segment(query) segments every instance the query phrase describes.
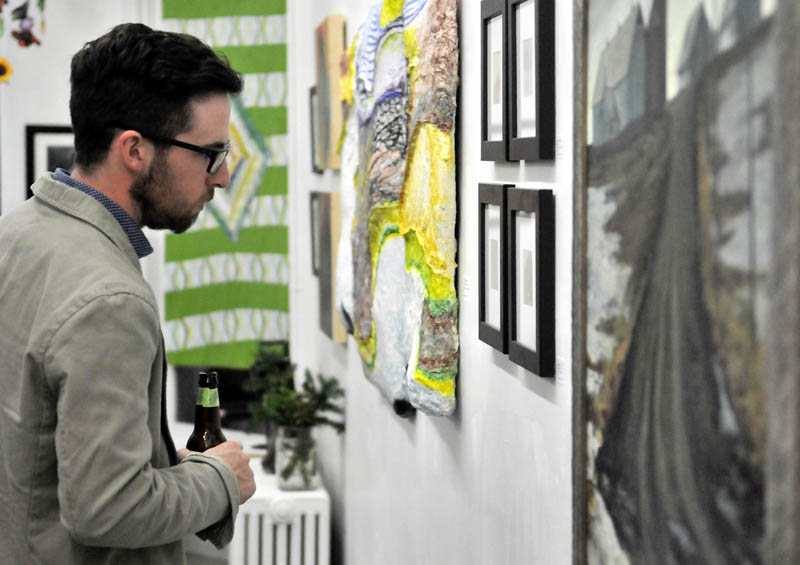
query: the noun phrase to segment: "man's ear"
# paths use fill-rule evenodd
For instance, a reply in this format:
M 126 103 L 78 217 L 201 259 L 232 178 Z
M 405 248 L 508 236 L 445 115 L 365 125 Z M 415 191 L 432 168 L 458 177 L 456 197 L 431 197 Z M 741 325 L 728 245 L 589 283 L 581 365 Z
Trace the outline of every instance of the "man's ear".
M 144 140 L 141 134 L 134 130 L 124 130 L 112 143 L 112 148 L 123 165 L 133 173 L 139 173 L 146 170 L 153 157 L 154 152 L 154 148 L 152 144 Z

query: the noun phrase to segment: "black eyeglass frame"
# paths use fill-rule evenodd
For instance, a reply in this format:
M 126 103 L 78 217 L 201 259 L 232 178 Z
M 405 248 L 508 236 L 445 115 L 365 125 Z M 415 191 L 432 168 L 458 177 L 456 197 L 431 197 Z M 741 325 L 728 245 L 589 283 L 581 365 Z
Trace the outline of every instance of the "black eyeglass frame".
M 122 126 L 115 126 L 120 129 L 136 131 L 143 137 L 155 142 L 172 145 L 203 154 L 209 158 L 209 163 L 207 170 L 207 174 L 215 174 L 221 167 L 230 151 L 231 145 L 228 141 L 222 149 L 213 149 L 196 145 L 178 140 L 149 134 L 133 128 L 126 128 Z

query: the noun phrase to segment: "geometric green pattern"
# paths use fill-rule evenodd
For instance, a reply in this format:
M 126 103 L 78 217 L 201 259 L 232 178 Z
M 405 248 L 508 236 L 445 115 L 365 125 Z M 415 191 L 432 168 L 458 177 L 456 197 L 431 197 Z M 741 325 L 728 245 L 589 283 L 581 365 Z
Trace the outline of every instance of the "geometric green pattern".
M 288 284 L 288 262 L 285 254 L 259 253 L 220 253 L 199 258 L 168 262 L 165 266 L 165 292 L 172 292 L 230 281 L 247 282 L 267 282 L 275 284 Z
M 176 365 L 211 365 L 244 369 L 251 365 L 260 340 L 287 339 L 289 327 L 288 256 L 288 81 L 286 70 L 287 21 L 285 0 L 239 0 L 232 2 L 197 0 L 161 0 L 165 29 L 198 37 L 227 58 L 233 67 L 243 74 L 244 86 L 238 100 L 267 154 L 265 172 L 250 201 L 237 217 L 238 239 L 234 242 L 220 226 L 219 220 L 205 209 L 196 222 L 185 234 L 166 236 L 165 292 L 165 338 L 169 362 Z

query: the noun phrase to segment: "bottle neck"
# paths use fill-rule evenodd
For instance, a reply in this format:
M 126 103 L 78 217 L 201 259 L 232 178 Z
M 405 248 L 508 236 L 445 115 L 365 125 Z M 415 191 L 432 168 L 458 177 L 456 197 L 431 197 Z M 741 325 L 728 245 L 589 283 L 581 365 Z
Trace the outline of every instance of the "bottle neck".
M 204 428 L 221 429 L 219 400 L 217 388 L 198 387 L 195 415 L 195 427 L 200 426 Z

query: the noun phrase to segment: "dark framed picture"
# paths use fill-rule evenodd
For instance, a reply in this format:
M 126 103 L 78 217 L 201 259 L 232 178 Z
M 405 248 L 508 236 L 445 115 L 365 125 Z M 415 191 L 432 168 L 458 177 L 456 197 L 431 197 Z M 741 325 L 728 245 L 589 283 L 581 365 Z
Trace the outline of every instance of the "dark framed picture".
M 344 343 L 347 339 L 347 331 L 340 318 L 335 298 L 336 270 L 337 258 L 341 221 L 341 200 L 340 193 L 336 192 L 314 191 L 312 195 L 312 202 L 316 202 L 312 207 L 312 242 L 313 263 L 318 280 L 319 298 L 319 321 L 320 329 L 332 340 L 339 343 Z
M 319 118 L 319 103 L 316 85 L 309 88 L 309 110 L 310 124 L 311 168 L 314 173 L 323 174 L 323 169 L 321 161 L 321 155 L 322 155 L 319 136 L 317 135 L 316 128 Z
M 507 30 L 506 21 L 506 0 L 481 0 L 481 43 L 482 47 L 481 64 L 481 160 L 490 161 L 505 161 L 507 157 L 507 141 L 508 123 L 506 118 L 507 82 L 507 74 L 505 70 L 507 62 L 506 43 Z
M 555 368 L 555 232 L 553 191 L 549 190 L 540 190 L 509 188 L 507 192 L 506 218 L 509 280 L 508 285 L 508 349 L 510 360 L 541 377 L 553 377 Z
M 320 213 L 321 203 L 321 199 L 326 197 L 327 193 L 315 192 L 311 191 L 309 199 L 310 207 L 311 252 L 312 271 L 313 275 L 318 276 L 320 271 L 320 259 L 321 231 L 320 226 L 321 218 Z
M 37 125 L 28 125 L 25 130 L 26 142 L 26 181 L 27 193 L 26 198 L 33 197 L 31 187 L 40 175 L 46 172 L 51 172 L 58 168 L 69 170 L 73 167 L 75 154 L 74 147 L 74 138 L 71 126 Z
M 555 156 L 555 28 L 554 0 L 506 0 L 508 78 L 508 110 L 507 114 L 508 150 L 508 159 L 512 161 L 552 160 Z
M 503 353 L 508 353 L 507 310 L 507 261 L 506 248 L 507 234 L 505 213 L 507 192 L 512 185 L 479 184 L 479 339 Z

